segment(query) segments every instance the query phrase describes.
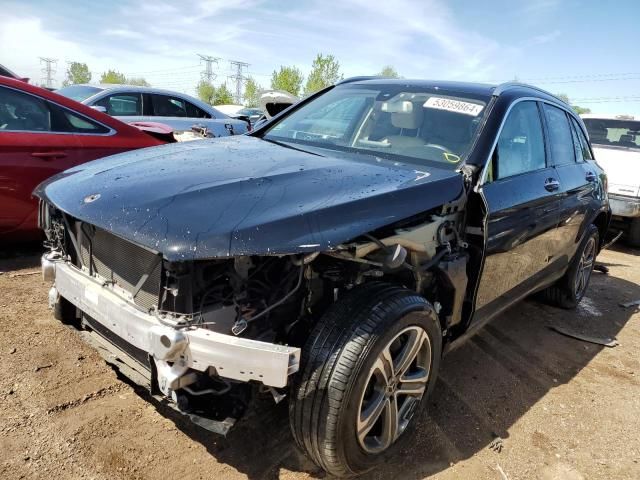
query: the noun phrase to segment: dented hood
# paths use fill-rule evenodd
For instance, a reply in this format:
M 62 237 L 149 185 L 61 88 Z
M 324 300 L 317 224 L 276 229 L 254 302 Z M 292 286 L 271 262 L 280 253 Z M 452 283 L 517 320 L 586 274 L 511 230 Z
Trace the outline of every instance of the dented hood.
M 62 173 L 40 185 L 35 194 L 70 215 L 163 254 L 170 262 L 241 255 L 300 253 L 327 250 L 367 232 L 456 199 L 463 191 L 462 175 L 453 171 L 399 163 L 368 156 L 345 154 L 319 149 L 311 153 L 274 144 L 254 137 L 236 136 L 136 150 L 85 164 Z

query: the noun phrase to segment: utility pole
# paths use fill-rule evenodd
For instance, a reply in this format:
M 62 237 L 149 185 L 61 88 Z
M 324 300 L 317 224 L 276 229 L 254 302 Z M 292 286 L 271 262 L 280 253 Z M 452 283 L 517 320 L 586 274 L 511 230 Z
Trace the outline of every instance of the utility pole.
M 53 77 L 56 73 L 56 69 L 57 59 L 43 57 L 39 57 L 40 61 L 46 65 L 41 69 L 44 75 L 43 80 L 47 88 L 53 88 Z
M 238 104 L 241 104 L 242 96 L 242 89 L 244 81 L 246 78 L 243 74 L 243 68 L 248 68 L 250 64 L 249 63 L 232 60 L 230 60 L 231 66 L 236 68 L 236 73 L 227 77 L 235 81 L 236 86 L 235 89 L 234 101 Z
M 215 79 L 217 75 L 213 72 L 213 62 L 217 65 L 220 58 L 206 55 L 198 54 L 200 59 L 205 62 L 205 70 L 202 71 L 201 74 L 202 79 L 206 80 L 211 85 Z

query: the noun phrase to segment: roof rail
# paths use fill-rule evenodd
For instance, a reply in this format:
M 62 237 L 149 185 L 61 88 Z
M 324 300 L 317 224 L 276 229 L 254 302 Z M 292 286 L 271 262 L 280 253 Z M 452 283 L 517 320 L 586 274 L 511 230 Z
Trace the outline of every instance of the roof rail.
M 496 87 L 494 91 L 494 95 L 498 96 L 505 91 L 510 88 L 517 87 L 522 87 L 531 89 L 550 96 L 554 98 L 563 104 L 568 105 L 566 102 L 557 96 L 539 87 L 525 83 L 519 82 L 504 82 Z
M 335 83 L 335 85 L 337 85 L 349 83 L 366 80 L 377 79 L 388 78 L 386 77 L 373 75 L 371 76 L 356 76 L 347 78 Z

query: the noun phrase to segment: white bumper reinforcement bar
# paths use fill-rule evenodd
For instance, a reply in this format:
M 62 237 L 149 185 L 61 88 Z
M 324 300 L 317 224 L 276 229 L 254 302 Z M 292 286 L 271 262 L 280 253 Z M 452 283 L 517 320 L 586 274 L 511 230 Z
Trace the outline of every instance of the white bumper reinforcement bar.
M 180 386 L 180 378 L 189 369 L 204 372 L 211 368 L 221 377 L 242 381 L 254 380 L 273 387 L 286 387 L 289 376 L 299 370 L 300 349 L 227 335 L 196 327 L 176 329 L 162 324 L 155 316 L 142 312 L 93 278 L 62 260 L 56 260 L 46 255 L 42 257 L 43 275 L 49 280 L 54 280 L 55 296 L 60 295 L 117 336 L 153 357 L 156 363 L 165 364 L 167 376 L 164 380 L 169 382 L 174 389 Z M 173 364 L 169 368 L 167 362 Z

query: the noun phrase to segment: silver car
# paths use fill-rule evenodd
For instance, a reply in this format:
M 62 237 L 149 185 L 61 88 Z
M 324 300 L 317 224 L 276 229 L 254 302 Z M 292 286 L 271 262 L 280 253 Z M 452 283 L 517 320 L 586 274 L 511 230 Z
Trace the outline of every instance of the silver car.
M 109 114 L 127 123 L 146 121 L 158 122 L 171 126 L 176 132 L 189 131 L 194 126 L 206 127 L 213 136 L 225 136 L 246 133 L 248 126 L 246 121 L 231 118 L 204 102 L 186 94 L 154 88 L 126 85 L 103 84 L 99 85 L 80 84 L 70 86 L 57 90 L 58 93 Z

